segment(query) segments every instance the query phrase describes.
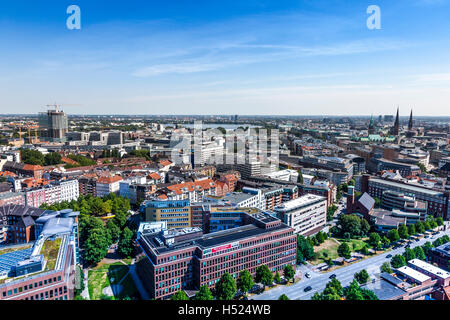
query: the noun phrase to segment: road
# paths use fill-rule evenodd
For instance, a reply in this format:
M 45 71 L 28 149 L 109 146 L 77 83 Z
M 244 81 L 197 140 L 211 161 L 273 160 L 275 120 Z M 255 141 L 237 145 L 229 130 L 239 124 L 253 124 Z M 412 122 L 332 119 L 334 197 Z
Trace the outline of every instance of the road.
M 308 272 L 311 274 L 311 278 L 304 277 L 302 280 L 291 286 L 281 286 L 267 291 L 262 294 L 250 297 L 249 299 L 260 300 L 277 300 L 281 294 L 285 294 L 292 300 L 310 300 L 315 292 L 322 292 L 325 288 L 326 283 L 330 280 L 329 276 L 332 274 L 336 274 L 337 279 L 340 281 L 343 287 L 348 286 L 353 279 L 355 273 L 360 271 L 366 269 L 372 279 L 379 276 L 381 264 L 391 260 L 385 257 L 390 254 L 393 256 L 404 252 L 405 247 L 400 247 L 400 248 L 360 261 L 327 273 L 319 273 L 311 271 L 309 266 L 299 266 L 299 267 L 303 273 Z M 437 235 L 411 244 L 411 248 L 424 245 L 428 241 L 432 242 L 445 234 L 450 235 L 450 228 L 445 231 L 442 231 Z M 304 289 L 309 286 L 313 287 L 312 290 L 308 292 L 304 292 Z

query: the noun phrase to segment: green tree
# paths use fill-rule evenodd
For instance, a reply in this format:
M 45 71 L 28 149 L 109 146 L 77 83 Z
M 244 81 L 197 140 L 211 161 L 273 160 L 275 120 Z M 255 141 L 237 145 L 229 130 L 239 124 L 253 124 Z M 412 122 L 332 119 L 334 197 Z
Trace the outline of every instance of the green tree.
M 120 228 L 118 227 L 114 221 L 115 220 L 109 220 L 106 225 L 106 226 L 109 231 L 110 232 L 112 241 L 115 242 L 119 239 L 121 232 Z
M 405 224 L 401 224 L 398 229 L 398 233 L 401 239 L 407 239 L 409 237 L 408 228 Z
M 444 221 L 442 217 L 437 217 L 436 220 L 436 222 L 438 226 L 442 226 L 444 223 Z
M 91 265 L 96 265 L 106 256 L 110 243 L 108 240 L 108 236 L 105 228 L 97 228 L 89 231 L 89 235 L 88 235 L 84 245 L 85 250 L 84 251 L 84 259 Z
M 272 284 L 273 282 L 273 275 L 271 271 L 269 269 L 267 265 L 260 265 L 256 270 L 255 280 L 257 283 L 261 283 L 265 286 L 264 287 Z
M 411 235 L 415 235 L 416 233 L 416 229 L 414 224 L 409 224 L 408 227 L 408 234 Z
M 379 299 L 373 291 L 366 289 L 360 288 L 360 291 L 364 298 L 364 300 L 379 300 Z
M 228 273 L 224 273 L 216 284 L 215 290 L 216 292 L 216 298 L 219 300 L 232 300 L 235 296 L 237 291 L 237 287 L 235 282 L 231 275 Z
M 304 259 L 309 260 L 313 259 L 315 258 L 315 254 L 314 249 L 312 245 L 304 236 L 298 235 L 297 238 L 297 245 L 298 249 L 302 255 Z
M 400 236 L 398 230 L 396 229 L 393 229 L 389 230 L 389 231 L 387 236 L 391 242 L 395 242 L 399 240 L 400 240 Z
M 391 242 L 385 235 L 382 240 L 383 246 L 386 248 L 388 248 L 390 245 Z
M 287 281 L 293 280 L 295 276 L 295 271 L 292 265 L 289 264 L 285 266 L 284 271 L 284 276 Z
M 370 279 L 368 272 L 364 269 L 357 273 L 355 273 L 354 277 L 360 284 L 364 284 L 368 282 Z
M 384 273 L 392 274 L 393 272 L 391 266 L 389 262 L 384 262 L 380 268 L 381 272 L 386 272 Z
M 280 300 L 290 300 L 287 295 L 283 294 L 277 299 Z
M 428 256 L 430 252 L 433 247 L 432 243 L 428 241 L 422 246 L 422 248 L 426 256 Z
M 406 261 L 409 261 L 416 258 L 416 256 L 414 250 L 410 249 L 411 248 L 406 248 L 403 254 L 404 257 Z
M 62 158 L 60 154 L 56 152 L 50 152 L 44 156 L 44 165 L 47 166 L 55 165 L 63 163 L 62 162 Z
M 340 244 L 337 251 L 339 256 L 347 259 L 351 258 L 351 251 L 349 246 L 346 242 L 342 242 L 344 243 Z
M 419 221 L 415 224 L 415 228 L 417 232 L 418 233 L 419 233 L 423 234 L 425 231 L 424 224 L 420 221 Z
M 254 286 L 254 282 L 251 274 L 248 270 L 245 270 L 241 271 L 237 280 L 237 288 L 242 292 L 245 294 Z
M 122 232 L 118 245 L 118 252 L 121 256 L 125 257 L 129 257 L 133 254 L 134 250 L 134 241 L 133 232 L 127 227 L 125 227 Z
M 402 267 L 406 265 L 406 261 L 404 256 L 402 255 L 394 255 L 391 260 L 391 265 L 392 267 L 397 269 Z
M 364 297 L 361 292 L 361 289 L 357 281 L 355 280 L 353 280 L 350 285 L 349 287 L 345 288 L 344 293 L 346 300 L 365 300 Z
M 173 295 L 172 295 L 170 299 L 173 300 L 189 300 L 189 298 L 185 292 L 185 291 L 182 290 L 177 292 Z
M 415 254 L 416 258 L 424 261 L 426 260 L 426 256 L 424 250 L 423 251 L 422 247 L 418 246 L 413 249 Z
M 329 281 L 326 285 L 326 288 L 331 288 L 331 287 L 335 289 L 337 294 L 340 296 L 342 296 L 343 292 L 343 288 L 341 283 L 340 282 L 337 278 L 333 278 L 333 279 Z
M 381 238 L 379 234 L 374 232 L 372 232 L 371 234 L 370 232 L 369 238 L 369 242 L 371 246 L 376 247 L 377 247 L 378 244 L 381 240 Z
M 417 165 L 423 173 L 427 173 L 428 172 L 425 165 L 419 162 L 418 161 Z
M 21 157 L 21 161 L 26 164 L 35 165 L 39 165 L 43 166 L 44 164 L 44 155 L 40 152 L 37 150 L 25 149 L 21 149 L 20 152 Z
M 275 284 L 276 283 L 280 283 L 281 281 L 281 277 L 278 271 L 277 271 L 274 277 Z
M 207 285 L 203 285 L 202 287 L 201 285 L 199 292 L 194 296 L 193 300 L 213 300 L 213 296 L 208 286 Z

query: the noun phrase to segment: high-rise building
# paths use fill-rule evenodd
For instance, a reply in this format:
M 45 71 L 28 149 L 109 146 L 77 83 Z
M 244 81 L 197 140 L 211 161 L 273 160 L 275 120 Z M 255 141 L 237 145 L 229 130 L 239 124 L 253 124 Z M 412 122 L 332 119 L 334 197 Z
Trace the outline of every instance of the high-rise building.
M 49 110 L 45 113 L 39 113 L 39 124 L 41 131 L 41 137 L 45 140 L 60 142 L 61 141 L 65 141 L 66 137 L 65 136 L 68 131 L 68 118 L 65 112 L 58 109 L 56 105 L 54 110 Z

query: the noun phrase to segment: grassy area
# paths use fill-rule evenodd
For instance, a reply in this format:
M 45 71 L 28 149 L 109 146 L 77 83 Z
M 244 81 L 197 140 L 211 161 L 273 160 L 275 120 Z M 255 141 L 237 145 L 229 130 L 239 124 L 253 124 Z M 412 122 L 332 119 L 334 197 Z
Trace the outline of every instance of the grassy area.
M 93 269 L 89 270 L 88 281 L 88 288 L 91 300 L 99 300 L 103 294 L 103 290 L 109 286 L 117 284 L 124 278 L 128 271 L 128 266 L 118 262 L 113 264 L 106 264 L 100 265 Z M 119 299 L 133 291 L 134 285 L 134 283 L 131 278 L 131 284 L 128 279 L 127 281 L 128 275 L 121 284 L 124 288 L 119 295 L 115 298 Z
M 44 254 L 44 259 L 47 261 L 46 270 L 53 270 L 55 267 L 62 239 L 60 238 L 55 239 L 57 240 L 46 240 L 42 246 L 40 254 Z
M 368 239 L 352 239 L 348 240 L 344 239 L 338 239 L 339 242 L 347 242 L 352 252 L 361 250 L 366 244 L 366 240 Z
M 320 246 L 314 247 L 314 251 L 317 255 L 316 259 L 312 260 L 310 264 L 317 265 L 321 263 L 326 262 L 327 259 L 336 259 L 338 256 L 337 250 L 340 244 L 340 242 L 333 238 L 331 238 L 326 240 Z
M 17 251 L 26 249 L 32 246 L 30 245 L 24 245 L 26 246 L 22 246 L 10 248 L 0 249 L 0 255 L 1 255 Z
M 132 261 L 132 259 L 130 258 L 125 258 L 127 259 L 123 259 L 121 260 L 127 264 L 127 265 L 131 265 Z

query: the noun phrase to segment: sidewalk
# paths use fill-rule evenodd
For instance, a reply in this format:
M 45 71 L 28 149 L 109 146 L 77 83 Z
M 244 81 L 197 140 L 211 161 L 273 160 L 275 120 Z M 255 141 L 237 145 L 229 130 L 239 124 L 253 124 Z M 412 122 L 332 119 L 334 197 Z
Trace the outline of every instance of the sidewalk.
M 90 300 L 89 292 L 88 287 L 88 269 L 83 269 L 84 277 L 84 289 L 81 293 L 81 295 L 84 299 L 89 300 Z

